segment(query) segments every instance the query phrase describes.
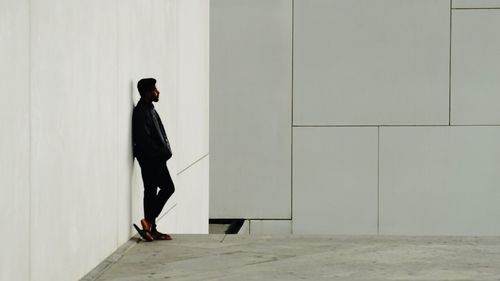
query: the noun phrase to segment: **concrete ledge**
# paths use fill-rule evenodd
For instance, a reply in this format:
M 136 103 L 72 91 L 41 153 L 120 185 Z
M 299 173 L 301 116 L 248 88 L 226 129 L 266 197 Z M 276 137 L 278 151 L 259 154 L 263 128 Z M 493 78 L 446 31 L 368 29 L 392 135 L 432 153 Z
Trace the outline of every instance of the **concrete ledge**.
M 120 247 L 113 253 L 102 262 L 99 264 L 82 278 L 81 277 L 80 281 L 92 281 L 96 280 L 107 270 L 124 256 L 126 252 L 136 245 L 142 241 L 138 236 L 134 236 Z

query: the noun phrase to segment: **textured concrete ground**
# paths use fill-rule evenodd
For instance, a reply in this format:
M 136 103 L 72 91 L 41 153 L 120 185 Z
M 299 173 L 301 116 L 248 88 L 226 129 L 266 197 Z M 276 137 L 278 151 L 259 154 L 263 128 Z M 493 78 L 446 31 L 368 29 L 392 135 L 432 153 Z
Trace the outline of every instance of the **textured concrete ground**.
M 119 280 L 141 280 L 258 280 L 262 281 L 273 280 L 441 280 L 500 280 L 500 237 L 483 238 L 471 237 L 400 237 L 378 236 L 260 236 L 238 235 L 174 235 L 174 241 L 140 242 L 129 248 L 118 258 L 96 279 L 100 281 Z

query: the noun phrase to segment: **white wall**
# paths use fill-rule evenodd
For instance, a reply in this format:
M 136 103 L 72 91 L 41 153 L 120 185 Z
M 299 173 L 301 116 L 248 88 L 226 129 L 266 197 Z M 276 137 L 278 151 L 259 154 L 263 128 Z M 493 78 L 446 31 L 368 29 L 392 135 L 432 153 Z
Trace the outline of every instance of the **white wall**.
M 177 4 L 177 90 L 177 116 L 176 145 L 177 168 L 173 172 L 178 176 L 177 189 L 177 224 L 174 233 L 208 233 L 208 221 L 209 163 L 209 0 L 179 0 Z
M 119 7 L 118 12 L 120 21 L 119 30 L 119 63 L 118 74 L 121 82 L 119 91 L 124 98 L 116 100 L 120 102 L 119 135 L 119 146 L 120 150 L 118 163 L 120 171 L 118 196 L 121 198 L 119 208 L 119 226 L 122 234 L 120 238 L 121 243 L 126 241 L 134 231 L 130 222 L 138 222 L 143 216 L 143 206 L 142 198 L 143 190 L 142 179 L 139 164 L 132 157 L 130 147 L 132 109 L 140 97 L 136 88 L 137 81 L 144 76 L 157 78 L 157 86 L 160 91 L 160 101 L 154 105 L 161 117 L 173 149 L 175 153 L 177 136 L 176 131 L 178 110 L 176 105 L 177 101 L 177 56 L 176 35 L 177 18 L 176 16 L 176 1 L 153 1 L 146 5 L 139 1 L 130 0 Z M 176 154 L 167 162 L 175 184 L 176 183 L 175 170 L 177 166 L 178 155 Z M 162 215 L 177 204 L 177 194 L 174 194 L 164 207 Z M 176 222 L 170 221 L 169 225 L 166 220 L 162 220 L 160 227 L 170 229 L 175 228 Z M 151 15 L 151 9 L 157 11 L 156 17 Z
M 31 273 L 32 279 L 51 280 L 75 279 L 79 277 L 118 246 L 117 235 L 117 183 L 118 175 L 115 163 L 117 157 L 117 112 L 116 95 L 117 75 L 116 35 L 117 24 L 116 13 L 108 13 L 116 9 L 115 1 L 68 1 L 54 0 L 50 2 L 31 0 L 31 133 L 32 137 L 31 152 Z M 57 246 L 46 241 L 57 241 Z
M 29 8 L 28 1 L 11 1 L 1 0 L 0 5 L 0 93 L 2 109 L 0 111 L 0 128 L 1 132 L 0 143 L 0 204 L 1 208 L 0 221 L 3 227 L 10 230 L 1 232 L 0 238 L 3 242 L 0 258 L 0 280 L 29 280 L 30 255 L 30 192 L 30 127 L 29 54 Z
M 206 233 L 208 229 L 208 155 L 194 165 L 192 151 L 196 151 L 195 157 L 208 154 L 208 149 L 198 148 L 203 144 L 208 147 L 208 2 L 198 1 L 200 5 L 184 6 L 187 2 L 155 0 L 146 2 L 134 0 L 50 1 L 18 1 L 2 0 L 0 4 L 1 22 L 0 30 L 1 88 L 3 109 L 0 128 L 4 134 L 0 143 L 2 155 L 0 185 L 3 194 L 1 224 L 12 230 L 1 233 L 6 243 L 1 255 L 0 280 L 77 280 L 99 263 L 133 235 L 132 223 L 143 217 L 142 198 L 143 187 L 139 168 L 131 153 L 131 112 L 139 97 L 135 85 L 141 77 L 156 77 L 161 93 L 160 102 L 155 105 L 164 123 L 175 155 L 168 163 L 177 191 L 164 209 L 159 227 L 169 233 Z M 177 34 L 197 30 L 188 36 L 197 46 L 180 54 L 176 51 L 188 41 Z M 186 63 L 185 58 L 196 55 L 196 63 Z M 188 83 L 199 85 L 194 90 L 184 90 Z M 184 74 L 195 68 L 200 70 L 192 76 Z M 195 115 L 196 123 L 185 118 Z M 196 138 L 196 144 L 187 141 Z
M 211 168 L 211 218 L 238 217 L 257 220 L 274 214 L 268 202 L 281 206 L 283 198 L 291 201 L 292 233 L 443 235 L 500 235 L 500 225 L 494 219 L 500 211 L 495 201 L 500 180 L 495 172 L 500 164 L 498 149 L 500 83 L 498 79 L 500 59 L 499 11 L 500 1 L 452 0 L 305 0 L 271 1 L 238 1 L 212 0 L 211 46 L 211 136 L 213 164 Z M 271 96 L 268 92 L 255 90 L 269 80 L 255 78 L 262 74 L 272 82 L 286 74 L 293 82 L 293 88 L 283 88 L 272 108 L 254 105 L 249 111 L 240 108 L 261 96 Z M 293 49 L 292 73 L 268 67 L 282 56 L 266 56 L 258 52 L 263 45 L 268 51 L 281 47 L 284 54 Z M 290 140 L 283 140 L 279 150 L 265 141 L 271 133 L 260 135 L 258 128 L 277 123 L 275 131 L 294 130 Z M 268 172 L 293 179 L 289 185 L 278 185 L 285 177 L 263 186 L 260 178 L 237 172 L 234 167 L 249 167 L 244 170 Z M 293 39 L 287 46 L 269 34 L 276 26 L 288 24 L 293 19 Z M 291 159 L 292 175 L 275 173 L 289 164 L 274 162 L 270 169 L 262 151 L 276 159 Z M 274 188 L 292 191 L 291 197 L 260 191 Z M 281 107 L 293 106 L 293 118 L 280 118 Z M 261 31 L 248 28 L 261 23 L 269 25 Z M 292 151 L 281 150 L 291 141 Z M 257 116 L 248 113 L 257 107 Z M 252 209 L 262 209 L 257 217 Z M 234 201 L 241 206 L 228 208 Z M 267 232 L 262 227 L 257 233 Z M 274 226 L 274 220 L 265 223 Z

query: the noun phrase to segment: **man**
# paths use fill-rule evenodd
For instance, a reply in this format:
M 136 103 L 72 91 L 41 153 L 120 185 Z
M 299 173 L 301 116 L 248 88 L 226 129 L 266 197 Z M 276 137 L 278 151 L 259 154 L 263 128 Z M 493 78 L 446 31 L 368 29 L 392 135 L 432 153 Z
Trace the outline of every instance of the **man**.
M 135 223 L 134 226 L 143 239 L 149 242 L 155 240 L 172 240 L 171 236 L 159 232 L 156 227 L 155 221 L 167 201 L 174 192 L 174 186 L 165 162 L 171 158 L 172 154 L 169 142 L 159 115 L 154 109 L 153 102 L 158 102 L 160 93 L 156 87 L 156 80 L 152 78 L 145 78 L 138 82 L 137 87 L 141 97 L 133 111 L 132 124 L 132 132 L 133 152 L 140 165 L 144 187 L 144 195 L 143 199 L 144 213 L 144 219 L 141 220 L 142 230 Z M 161 189 L 157 194 L 157 188 Z

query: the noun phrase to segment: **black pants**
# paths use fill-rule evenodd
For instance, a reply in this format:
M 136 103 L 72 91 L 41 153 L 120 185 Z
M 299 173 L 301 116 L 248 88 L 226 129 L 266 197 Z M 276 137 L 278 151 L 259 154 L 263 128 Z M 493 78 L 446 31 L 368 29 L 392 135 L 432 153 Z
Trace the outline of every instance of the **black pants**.
M 155 220 L 160 214 L 164 206 L 167 201 L 175 191 L 174 185 L 170 175 L 165 161 L 139 161 L 144 185 L 144 193 L 143 202 L 145 219 L 152 223 L 154 230 L 156 227 Z M 160 189 L 158 193 L 158 188 Z

